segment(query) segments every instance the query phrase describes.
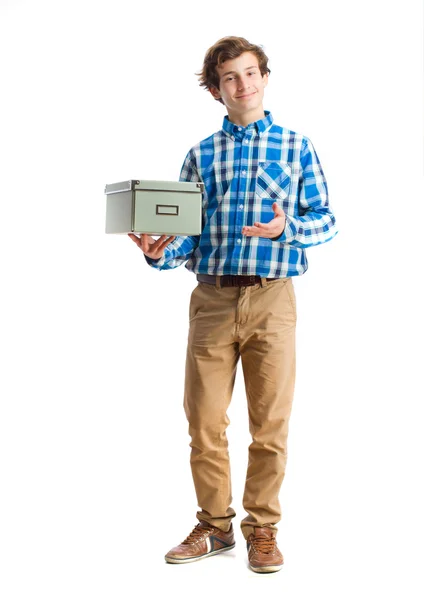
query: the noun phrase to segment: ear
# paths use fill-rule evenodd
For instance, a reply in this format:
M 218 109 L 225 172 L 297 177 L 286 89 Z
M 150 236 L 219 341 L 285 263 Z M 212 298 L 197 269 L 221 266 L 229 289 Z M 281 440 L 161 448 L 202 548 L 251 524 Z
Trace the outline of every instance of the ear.
M 265 73 L 263 76 L 263 83 L 264 87 L 266 87 L 268 83 L 268 77 L 269 73 Z
M 213 87 L 209 88 L 209 90 L 212 95 L 215 99 L 217 99 L 221 98 L 221 95 L 219 91 L 216 87 Z

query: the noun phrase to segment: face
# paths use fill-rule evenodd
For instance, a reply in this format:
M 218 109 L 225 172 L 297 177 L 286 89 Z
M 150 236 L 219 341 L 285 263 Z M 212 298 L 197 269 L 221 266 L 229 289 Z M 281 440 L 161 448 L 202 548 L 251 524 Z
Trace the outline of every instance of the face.
M 237 58 L 225 61 L 222 65 L 216 67 L 218 73 L 220 77 L 219 89 L 213 87 L 210 91 L 214 98 L 221 98 L 227 108 L 230 120 L 234 118 L 245 120 L 250 117 L 250 122 L 264 117 L 262 102 L 263 104 L 264 89 L 268 82 L 268 74 L 262 76 L 258 65 L 258 61 L 255 55 L 249 52 L 245 52 Z

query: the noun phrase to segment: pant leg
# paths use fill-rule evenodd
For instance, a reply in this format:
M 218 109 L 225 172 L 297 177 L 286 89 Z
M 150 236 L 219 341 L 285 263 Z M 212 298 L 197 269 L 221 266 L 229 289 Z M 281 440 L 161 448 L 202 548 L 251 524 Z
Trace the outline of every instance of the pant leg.
M 198 505 L 201 510 L 195 514 L 199 520 L 203 519 L 227 532 L 236 513 L 230 505 L 232 501 L 231 488 L 231 479 L 227 437 L 225 431 L 230 422 L 226 412 L 230 403 L 233 391 L 239 354 L 238 344 L 235 340 L 235 317 L 239 288 L 226 287 L 221 289 L 206 283 L 199 283 L 191 294 L 189 313 L 189 328 L 185 375 L 184 407 L 189 426 L 191 452 L 190 461 Z
M 245 539 L 253 530 L 253 526 L 266 525 L 277 531 L 276 523 L 281 519 L 281 510 L 278 496 L 285 473 L 287 454 L 288 423 L 291 411 L 295 381 L 295 328 L 297 319 L 295 294 L 291 278 L 285 278 L 267 283 L 265 287 L 251 287 L 246 300 L 245 315 L 240 324 L 240 348 L 249 414 L 249 425 L 252 441 L 249 447 L 248 466 L 243 501 L 243 505 L 247 515 L 240 524 Z

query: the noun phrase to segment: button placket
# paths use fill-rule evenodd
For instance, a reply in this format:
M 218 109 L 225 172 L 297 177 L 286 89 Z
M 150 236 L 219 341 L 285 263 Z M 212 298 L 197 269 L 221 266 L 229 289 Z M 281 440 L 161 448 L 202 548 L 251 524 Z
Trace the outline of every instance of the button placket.
M 248 147 L 250 136 L 245 133 L 244 138 L 240 140 L 242 145 L 241 146 L 240 164 L 241 174 L 238 193 L 239 209 L 236 214 L 236 231 L 241 233 L 243 228 L 246 224 L 245 222 L 246 214 L 244 210 L 244 206 L 246 198 L 247 188 L 247 178 L 248 172 L 246 168 L 241 168 L 241 163 L 248 164 L 249 156 L 249 149 Z M 243 234 L 242 237 L 237 239 L 237 246 L 240 248 L 243 241 Z M 239 132 L 243 129 L 239 127 Z

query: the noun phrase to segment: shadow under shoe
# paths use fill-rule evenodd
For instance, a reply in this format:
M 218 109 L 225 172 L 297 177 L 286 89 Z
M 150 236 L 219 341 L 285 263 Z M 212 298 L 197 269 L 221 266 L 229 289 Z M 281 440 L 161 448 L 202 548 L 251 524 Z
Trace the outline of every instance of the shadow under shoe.
M 274 530 L 267 527 L 255 527 L 254 532 L 249 535 L 247 539 L 247 546 L 249 566 L 254 571 L 260 573 L 266 573 L 279 571 L 282 567 L 284 562 L 282 554 L 278 548 Z
M 235 545 L 234 532 L 232 523 L 228 532 L 226 532 L 202 520 L 196 525 L 192 531 L 183 542 L 169 551 L 165 556 L 166 563 L 186 563 L 195 561 L 232 549 Z

